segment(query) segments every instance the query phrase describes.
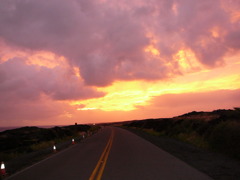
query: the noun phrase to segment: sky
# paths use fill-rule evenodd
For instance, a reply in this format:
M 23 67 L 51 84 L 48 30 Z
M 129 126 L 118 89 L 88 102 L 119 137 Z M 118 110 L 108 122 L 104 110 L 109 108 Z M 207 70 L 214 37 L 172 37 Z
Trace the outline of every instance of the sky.
M 0 126 L 60 125 L 110 122 L 154 118 L 172 117 L 193 111 L 211 111 L 217 109 L 230 109 L 240 106 L 240 1 L 236 0 L 141 0 L 93 0 L 89 1 L 83 0 L 0 0 Z

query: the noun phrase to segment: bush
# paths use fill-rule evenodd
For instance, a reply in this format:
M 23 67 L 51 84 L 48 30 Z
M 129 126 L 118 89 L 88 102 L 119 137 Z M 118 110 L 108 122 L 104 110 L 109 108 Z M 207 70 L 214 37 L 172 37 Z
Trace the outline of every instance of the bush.
M 235 121 L 229 121 L 231 122 L 224 121 L 226 122 L 222 122 L 215 126 L 209 138 L 209 143 L 212 149 L 217 151 L 225 153 L 232 156 L 236 157 L 240 159 L 240 148 L 239 144 L 240 140 L 240 123 Z
M 206 149 L 210 148 L 209 147 L 208 142 L 202 137 L 197 133 L 196 132 L 193 132 L 189 133 L 181 133 L 176 136 L 176 138 L 180 140 L 194 145 L 194 146 Z
M 229 155 L 236 158 L 240 159 L 240 144 L 239 146 L 240 138 L 240 108 L 235 108 L 235 110 L 218 110 L 211 112 L 192 112 L 175 118 L 155 119 L 148 119 L 140 121 L 134 121 L 127 124 L 128 127 L 133 127 L 142 129 L 152 134 L 160 136 L 166 136 L 179 139 L 205 149 L 209 149 L 210 148 L 215 151 Z

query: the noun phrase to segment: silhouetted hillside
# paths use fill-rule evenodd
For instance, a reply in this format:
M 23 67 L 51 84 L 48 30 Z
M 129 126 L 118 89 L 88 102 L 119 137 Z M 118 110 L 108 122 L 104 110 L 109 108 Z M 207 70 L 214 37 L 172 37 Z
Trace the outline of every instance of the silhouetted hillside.
M 129 122 L 124 124 L 125 126 L 138 128 L 149 132 L 159 136 L 166 136 L 178 139 L 195 145 L 200 147 L 227 154 L 240 159 L 240 148 L 239 144 L 240 140 L 240 111 L 238 107 L 233 110 L 217 110 L 210 112 L 198 112 L 194 111 L 183 115 L 172 118 L 156 119 L 152 119 L 140 120 Z
M 67 138 L 69 139 L 70 138 L 74 136 L 78 136 L 80 132 L 87 132 L 91 127 L 87 125 L 73 125 L 75 126 L 56 127 L 48 129 L 35 127 L 24 127 L 16 129 L 8 130 L 1 132 L 0 133 L 0 156 L 1 160 L 5 161 L 16 157 L 20 154 L 25 154 L 31 152 L 48 147 L 50 147 L 54 144 L 62 141 Z

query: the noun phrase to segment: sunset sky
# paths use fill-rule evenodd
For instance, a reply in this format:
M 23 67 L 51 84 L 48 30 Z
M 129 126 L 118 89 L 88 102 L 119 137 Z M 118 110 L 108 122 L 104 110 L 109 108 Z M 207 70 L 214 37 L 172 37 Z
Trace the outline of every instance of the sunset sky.
M 211 111 L 217 109 L 230 109 L 240 106 L 240 0 L 113 0 L 0 0 L 0 126 L 52 125 L 79 124 L 130 120 L 151 118 L 172 117 L 192 111 Z

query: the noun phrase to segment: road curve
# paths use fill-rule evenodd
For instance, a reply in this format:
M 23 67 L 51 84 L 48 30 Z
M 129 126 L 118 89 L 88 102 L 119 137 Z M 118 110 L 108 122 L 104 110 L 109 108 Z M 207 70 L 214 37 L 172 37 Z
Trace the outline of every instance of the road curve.
M 57 153 L 49 158 L 26 169 L 6 179 L 9 180 L 51 180 L 55 179 L 62 180 L 88 180 L 99 162 L 100 157 L 105 156 L 109 156 L 104 158 L 106 162 L 104 165 L 103 173 L 100 178 L 103 180 L 210 180 L 211 178 L 195 169 L 178 159 L 145 140 L 126 130 L 114 127 L 107 127 L 96 134 L 64 151 Z M 104 155 L 103 151 L 106 151 L 108 155 Z M 111 143 L 111 147 L 107 145 Z

